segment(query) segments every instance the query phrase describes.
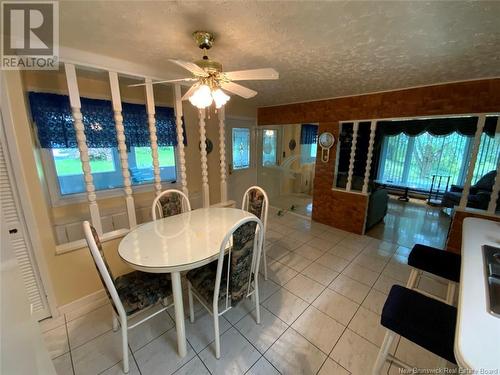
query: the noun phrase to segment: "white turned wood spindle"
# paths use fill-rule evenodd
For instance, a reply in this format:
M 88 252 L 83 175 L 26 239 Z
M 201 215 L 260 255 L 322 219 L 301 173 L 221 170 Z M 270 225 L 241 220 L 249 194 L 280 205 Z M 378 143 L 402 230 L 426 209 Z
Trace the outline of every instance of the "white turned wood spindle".
M 199 112 L 200 144 L 201 163 L 202 173 L 202 197 L 203 207 L 208 208 L 210 205 L 209 195 L 208 172 L 207 158 L 206 141 L 206 134 L 205 113 L 205 109 L 200 109 Z
M 459 206 L 460 209 L 465 209 L 468 201 L 468 198 L 474 171 L 478 154 L 481 138 L 482 133 L 484 128 L 486 116 L 482 113 L 478 118 L 477 128 L 475 134 L 471 157 L 468 168 L 465 182 L 460 201 Z
M 220 160 L 220 170 L 221 180 L 220 184 L 221 196 L 221 202 L 227 202 L 227 181 L 226 158 L 225 130 L 225 111 L 224 106 L 218 110 L 219 128 L 219 138 Z
M 353 130 L 351 150 L 350 155 L 350 159 L 348 173 L 346 187 L 346 191 L 351 191 L 352 181 L 353 172 L 354 166 L 354 162 L 356 149 L 358 130 L 359 126 L 359 122 L 355 121 L 353 124 Z
M 156 195 L 161 194 L 162 189 L 160 172 L 157 139 L 156 130 L 155 109 L 155 105 L 153 87 L 151 79 L 147 78 L 145 79 L 146 85 L 145 84 L 146 98 L 146 105 L 150 138 L 152 158 L 153 160 L 154 186 Z
M 110 71 L 109 76 L 115 125 L 121 169 L 123 180 L 123 185 L 129 223 L 129 228 L 133 228 L 136 227 L 137 223 L 134 200 L 132 194 L 131 181 L 129 169 L 127 147 L 125 141 L 125 137 L 122 112 L 121 98 L 119 85 L 118 74 Z
M 498 199 L 499 195 L 500 187 L 500 156 L 496 156 L 498 157 L 497 162 L 497 172 L 492 192 L 490 196 L 490 201 L 488 207 L 488 213 L 493 214 L 495 214 L 496 208 L 496 203 Z M 497 118 L 497 122 L 496 126 L 495 137 L 500 134 L 500 114 Z
M 80 96 L 78 87 L 75 65 L 66 63 L 65 68 L 69 96 L 77 142 L 84 176 L 85 187 L 89 203 L 89 207 L 92 224 L 95 228 L 99 235 L 103 234 L 100 214 L 98 205 L 96 201 L 96 197 L 95 188 L 91 171 L 90 162 L 84 127 L 82 119 Z
M 367 157 L 365 172 L 363 185 L 362 192 L 366 194 L 368 191 L 368 186 L 371 168 L 373 153 L 374 143 L 375 139 L 376 129 L 377 122 L 374 120 L 371 121 L 370 130 L 370 136 Z
M 182 99 L 181 88 L 179 84 L 175 84 L 173 87 L 174 97 L 174 109 L 176 120 L 177 142 L 177 148 L 179 159 L 179 167 L 181 182 L 182 191 L 189 197 L 187 183 L 186 165 L 184 143 L 184 139 L 182 123 L 183 110 L 182 105 Z

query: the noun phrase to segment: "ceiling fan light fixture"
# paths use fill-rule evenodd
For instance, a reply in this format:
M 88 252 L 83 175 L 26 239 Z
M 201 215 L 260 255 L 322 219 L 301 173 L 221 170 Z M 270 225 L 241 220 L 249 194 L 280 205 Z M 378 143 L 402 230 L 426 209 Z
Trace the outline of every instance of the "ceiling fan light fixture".
M 189 98 L 189 102 L 190 100 L 191 104 L 200 109 L 203 109 L 210 106 L 212 104 L 213 100 L 210 87 L 208 85 L 202 84 Z
M 212 92 L 212 96 L 215 103 L 216 108 L 219 109 L 224 105 L 230 100 L 230 96 L 229 96 L 223 92 L 220 88 L 218 88 Z

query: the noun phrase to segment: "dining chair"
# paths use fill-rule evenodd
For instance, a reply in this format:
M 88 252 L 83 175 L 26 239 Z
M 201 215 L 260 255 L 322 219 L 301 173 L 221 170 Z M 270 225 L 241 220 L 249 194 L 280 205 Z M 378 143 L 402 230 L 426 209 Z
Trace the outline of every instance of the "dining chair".
M 190 202 L 186 194 L 179 190 L 175 189 L 169 189 L 164 191 L 153 200 L 151 215 L 154 222 L 158 218 L 162 218 L 171 216 L 186 212 L 191 210 Z
M 219 252 L 218 260 L 196 269 L 189 271 L 186 275 L 188 282 L 188 293 L 190 322 L 194 323 L 193 295 L 213 317 L 215 336 L 215 355 L 218 360 L 220 355 L 219 317 L 234 307 L 245 298 L 251 297 L 255 300 L 256 314 L 256 322 L 260 325 L 260 309 L 259 300 L 258 277 L 260 258 L 263 241 L 263 224 L 260 219 L 253 217 L 247 217 L 239 221 L 231 228 L 222 241 Z M 232 246 L 228 246 L 231 242 Z
M 106 260 L 101 243 L 96 230 L 88 221 L 84 221 L 83 226 L 85 237 L 100 278 L 104 286 L 113 308 L 113 329 L 115 333 L 121 325 L 123 357 L 123 373 L 129 373 L 128 342 L 128 330 L 132 329 L 173 306 L 173 302 L 168 305 L 168 301 L 173 301 L 171 282 L 167 275 L 135 271 L 114 278 L 110 268 Z M 147 314 L 129 326 L 129 319 L 136 317 L 139 313 L 143 313 L 158 305 L 162 305 L 160 309 L 156 309 Z
M 266 281 L 268 279 L 267 272 L 267 259 L 265 241 L 265 236 L 267 229 L 267 221 L 269 201 L 267 194 L 264 189 L 258 186 L 252 186 L 246 190 L 243 196 L 242 203 L 242 209 L 251 213 L 258 217 L 262 222 L 264 226 L 264 235 L 262 255 L 264 266 L 264 277 Z

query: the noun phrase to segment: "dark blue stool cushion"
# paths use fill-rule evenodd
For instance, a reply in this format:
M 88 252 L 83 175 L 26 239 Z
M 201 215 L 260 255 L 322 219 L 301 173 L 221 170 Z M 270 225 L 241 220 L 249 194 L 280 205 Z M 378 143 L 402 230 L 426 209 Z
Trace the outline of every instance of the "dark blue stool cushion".
M 453 363 L 456 363 L 453 351 L 457 311 L 456 308 L 434 299 L 423 295 L 415 291 L 398 285 L 393 285 L 383 308 L 381 319 L 381 324 L 385 327 L 420 346 Z
M 438 249 L 429 246 L 418 244 L 416 244 L 413 248 L 408 258 L 408 265 L 413 267 L 433 274 L 455 282 L 459 282 L 460 278 L 461 256 L 451 252 Z

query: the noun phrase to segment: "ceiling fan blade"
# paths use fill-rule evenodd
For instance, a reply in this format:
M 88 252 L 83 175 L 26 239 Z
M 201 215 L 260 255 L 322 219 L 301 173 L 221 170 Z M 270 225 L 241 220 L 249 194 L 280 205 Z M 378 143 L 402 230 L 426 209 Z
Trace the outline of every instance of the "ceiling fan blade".
M 222 89 L 247 99 L 254 97 L 258 93 L 255 91 L 233 82 L 228 82 L 226 83 L 222 83 L 221 85 Z
M 189 98 L 200 85 L 199 83 L 196 83 L 192 85 L 184 95 L 181 100 L 184 100 L 182 101 L 189 99 Z
M 272 80 L 279 79 L 279 73 L 275 69 L 271 68 L 261 68 L 263 69 L 240 70 L 241 71 L 224 72 L 225 77 L 232 81 L 251 80 Z
M 167 83 L 184 82 L 188 82 L 197 81 L 197 79 L 195 78 L 183 78 L 181 79 L 176 79 L 170 80 L 158 81 L 152 82 L 153 86 L 154 84 Z M 138 84 L 128 85 L 128 87 L 135 87 L 144 86 L 147 84 L 145 83 L 142 83 Z
M 192 62 L 182 61 L 184 60 L 169 59 L 169 61 L 178 65 L 189 71 L 195 75 L 197 76 L 206 77 L 208 76 L 208 73 L 200 67 L 194 63 Z

